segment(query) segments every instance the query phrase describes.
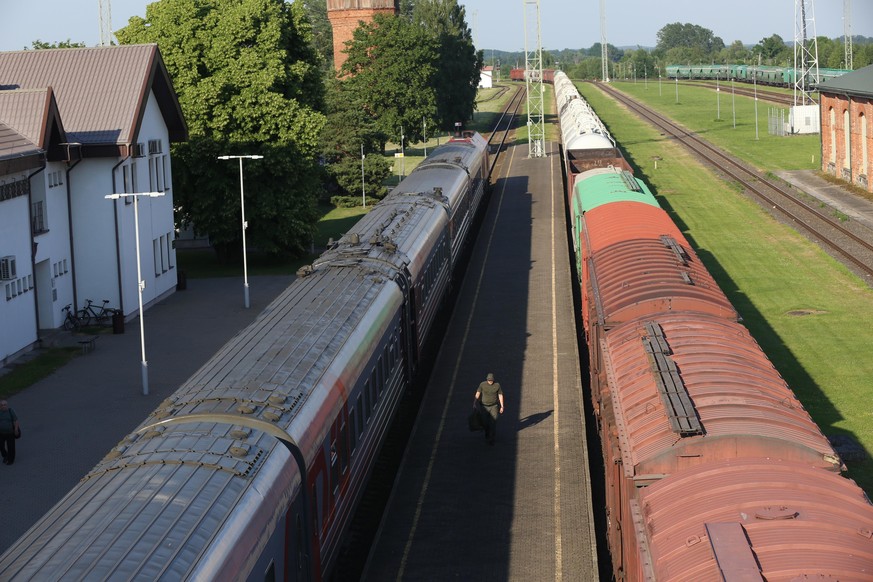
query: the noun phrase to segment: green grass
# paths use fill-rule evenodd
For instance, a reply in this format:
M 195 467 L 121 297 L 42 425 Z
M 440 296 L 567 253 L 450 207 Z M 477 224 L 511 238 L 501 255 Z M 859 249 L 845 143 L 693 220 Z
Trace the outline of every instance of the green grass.
M 857 439 L 868 453 L 873 452 L 873 393 L 869 384 L 873 375 L 873 358 L 869 358 L 869 346 L 873 344 L 873 293 L 866 284 L 794 230 L 775 221 L 766 212 L 702 166 L 680 148 L 603 95 L 596 87 L 585 83 L 579 88 L 608 126 L 644 179 L 699 251 L 700 256 L 739 312 L 750 331 L 825 434 L 847 434 Z M 869 460 L 848 462 L 850 475 L 873 497 L 873 462 Z M 759 162 L 772 169 L 771 161 L 790 166 L 805 153 L 784 151 L 781 145 L 772 142 L 760 151 L 778 150 L 778 155 L 764 155 Z M 683 102 L 680 118 L 692 125 L 712 117 L 710 104 L 691 105 L 691 98 Z M 774 138 L 796 145 L 795 138 Z M 716 134 L 733 131 L 719 128 L 708 133 Z M 661 158 L 655 171 L 654 157 Z
M 657 82 L 649 82 L 647 88 L 639 82 L 614 82 L 615 87 L 677 121 L 711 142 L 716 144 L 760 169 L 781 170 L 820 169 L 820 135 L 773 136 L 768 133 L 768 108 L 787 109 L 759 100 L 757 107 L 758 126 L 756 135 L 755 116 L 755 103 L 753 98 L 736 95 L 732 98 L 729 85 L 723 87 L 719 94 L 710 89 L 679 85 L 679 104 L 676 103 L 675 84 L 662 81 L 660 93 Z M 734 125 L 734 111 L 736 115 L 736 125 Z
M 299 258 L 277 257 L 250 250 L 247 257 L 247 267 L 249 276 L 268 275 L 286 275 L 295 273 L 300 267 L 311 262 L 324 248 L 330 238 L 337 240 L 355 224 L 370 209 L 361 207 L 345 208 L 322 207 L 323 215 L 317 225 L 317 232 L 314 242 L 314 252 Z M 177 261 L 179 270 L 184 272 L 190 278 L 229 277 L 242 275 L 242 259 L 232 260 L 225 264 L 219 263 L 216 253 L 211 249 L 177 249 Z
M 28 362 L 14 367 L 11 371 L 0 377 L 0 398 L 8 398 L 51 374 L 56 370 L 64 365 L 82 351 L 72 346 L 71 348 L 52 348 Z

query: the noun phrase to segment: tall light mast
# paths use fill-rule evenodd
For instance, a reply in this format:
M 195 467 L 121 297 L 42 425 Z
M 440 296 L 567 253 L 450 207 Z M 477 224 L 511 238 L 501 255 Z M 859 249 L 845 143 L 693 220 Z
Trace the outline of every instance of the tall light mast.
M 545 156 L 544 96 L 542 58 L 542 49 L 541 45 L 539 0 L 523 0 L 524 5 L 525 35 L 525 75 L 527 94 L 527 106 L 528 114 L 527 125 L 529 133 L 529 157 L 536 158 Z
M 111 46 L 112 42 L 111 6 L 110 0 L 98 0 L 99 22 L 100 31 L 99 42 L 99 46 Z
M 609 81 L 608 54 L 606 7 L 606 0 L 600 0 L 601 32 L 601 49 L 602 71 L 602 81 L 608 83 Z
M 843 17 L 844 21 L 844 43 L 845 57 L 844 61 L 846 69 L 853 70 L 853 46 L 851 20 L 851 0 L 844 0 L 844 13 Z
M 814 0 L 795 0 L 795 19 L 794 62 L 795 75 L 794 86 L 794 106 L 803 105 L 814 103 L 811 94 L 820 81 L 818 55 L 814 11 Z

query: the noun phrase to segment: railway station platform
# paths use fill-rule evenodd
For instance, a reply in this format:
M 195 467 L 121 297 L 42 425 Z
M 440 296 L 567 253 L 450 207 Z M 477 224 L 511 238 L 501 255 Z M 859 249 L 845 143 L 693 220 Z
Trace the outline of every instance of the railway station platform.
M 581 383 L 580 360 L 577 345 L 560 157 L 557 145 L 549 143 L 547 158 L 529 159 L 527 144 L 508 148 L 493 180 L 494 188 L 459 296 L 407 449 L 363 575 L 366 581 L 404 580 L 597 580 L 598 572 Z M 498 421 L 496 445 L 489 447 L 482 432 L 469 432 L 467 421 L 475 391 L 489 372 L 494 373 L 505 394 L 505 412 Z

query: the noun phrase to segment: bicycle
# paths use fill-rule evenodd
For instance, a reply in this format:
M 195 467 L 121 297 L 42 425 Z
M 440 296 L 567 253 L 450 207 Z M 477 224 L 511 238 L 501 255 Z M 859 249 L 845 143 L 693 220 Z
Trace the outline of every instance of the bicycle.
M 97 324 L 108 324 L 112 317 L 118 310 L 106 307 L 110 300 L 103 300 L 103 304 L 99 307 L 95 307 L 91 299 L 86 299 L 86 304 L 77 314 L 83 325 L 89 325 L 93 322 Z
M 62 309 L 65 313 L 65 317 L 63 323 L 63 329 L 69 331 L 77 331 L 83 325 L 81 319 L 72 311 L 70 303 Z

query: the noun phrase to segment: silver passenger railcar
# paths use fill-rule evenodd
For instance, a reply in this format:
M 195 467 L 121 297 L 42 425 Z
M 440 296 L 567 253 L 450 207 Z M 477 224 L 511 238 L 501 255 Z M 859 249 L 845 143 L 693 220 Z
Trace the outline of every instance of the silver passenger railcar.
M 0 580 L 217 580 L 320 580 L 328 575 L 398 404 L 433 340 L 434 322 L 457 275 L 457 261 L 472 232 L 470 226 L 482 202 L 487 179 L 487 144 L 478 134 L 467 134 L 440 147 L 351 230 L 309 267 L 250 325 L 222 348 L 99 463 L 79 484 L 0 558 Z

